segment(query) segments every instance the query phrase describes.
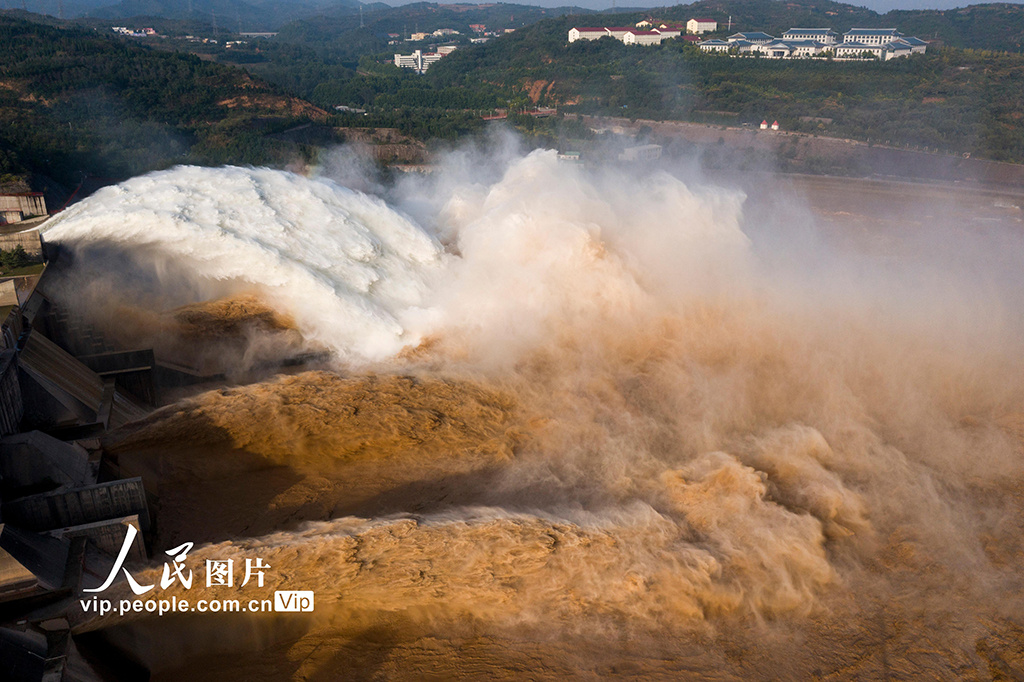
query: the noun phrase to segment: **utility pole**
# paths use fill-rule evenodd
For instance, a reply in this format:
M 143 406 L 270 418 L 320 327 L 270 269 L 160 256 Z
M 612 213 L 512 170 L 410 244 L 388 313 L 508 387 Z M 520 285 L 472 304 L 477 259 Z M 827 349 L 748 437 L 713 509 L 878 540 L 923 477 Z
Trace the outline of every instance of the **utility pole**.
M 63 0 L 58 0 L 58 18 L 61 20 L 65 19 L 64 18 L 64 5 Z
M 731 30 L 732 18 L 730 14 L 728 22 L 728 31 L 731 32 Z
M 216 15 L 215 11 L 211 11 L 212 19 L 212 28 L 214 37 L 216 37 L 217 33 L 217 26 Z

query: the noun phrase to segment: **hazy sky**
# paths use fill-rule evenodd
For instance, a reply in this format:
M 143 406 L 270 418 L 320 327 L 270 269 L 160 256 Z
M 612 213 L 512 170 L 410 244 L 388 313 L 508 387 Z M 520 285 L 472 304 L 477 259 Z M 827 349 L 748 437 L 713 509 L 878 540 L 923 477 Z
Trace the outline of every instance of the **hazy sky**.
M 883 13 L 892 9 L 947 9 L 975 4 L 983 4 L 985 0 L 852 0 L 849 4 L 867 7 L 877 12 Z M 521 4 L 549 7 L 572 5 L 594 9 L 611 9 L 612 0 L 504 0 Z M 617 7 L 649 7 L 670 6 L 680 3 L 666 2 L 644 2 L 636 0 L 618 0 Z M 397 6 L 422 0 L 383 0 L 386 4 Z M 453 2 L 469 2 L 472 0 L 435 0 Z M 1007 4 L 1024 4 L 1024 0 L 1011 1 Z

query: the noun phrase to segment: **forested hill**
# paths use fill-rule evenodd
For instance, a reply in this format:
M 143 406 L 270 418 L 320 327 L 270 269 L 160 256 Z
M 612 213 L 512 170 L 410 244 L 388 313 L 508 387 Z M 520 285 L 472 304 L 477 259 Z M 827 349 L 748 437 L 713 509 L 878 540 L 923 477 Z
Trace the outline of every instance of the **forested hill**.
M 915 35 L 928 40 L 939 40 L 950 46 L 981 49 L 1021 51 L 1024 47 L 1024 5 L 1003 3 L 974 5 L 948 10 L 900 10 L 879 14 L 864 7 L 827 0 L 701 0 L 688 5 L 679 5 L 662 10 L 651 10 L 651 14 L 659 18 L 684 21 L 697 15 L 714 19 L 725 29 L 731 16 L 733 31 L 764 31 L 775 36 L 792 27 L 830 27 L 840 32 L 856 27 L 895 27 L 907 35 Z
M 891 11 L 883 17 L 890 25 L 898 26 L 908 35 L 916 35 L 929 40 L 941 40 L 945 45 L 977 49 L 1024 51 L 1024 5 L 1014 4 L 991 4 L 987 5 L 975 5 L 959 9 L 940 11 L 935 10 Z
M 731 16 L 733 31 L 764 31 L 776 35 L 793 26 L 828 26 L 841 32 L 853 27 L 896 27 L 907 34 L 940 41 L 949 46 L 982 49 L 1024 51 L 1024 5 L 1008 3 L 980 4 L 947 10 L 895 10 L 881 15 L 864 7 L 828 0 L 699 0 L 693 3 L 616 15 L 600 14 L 568 4 L 557 9 L 509 3 L 455 4 L 420 2 L 394 7 L 380 3 L 360 4 L 355 0 L 126 0 L 119 3 L 91 9 L 86 15 L 108 22 L 133 22 L 133 16 L 145 25 L 166 26 L 169 20 L 191 26 L 193 32 L 218 26 L 220 31 L 281 30 L 280 41 L 331 45 L 336 51 L 354 41 L 367 45 L 367 35 L 386 41 L 388 32 L 407 35 L 412 31 L 430 31 L 447 26 L 467 33 L 469 24 L 485 24 L 490 29 L 519 28 L 547 18 L 569 14 L 581 22 L 608 25 L 618 16 L 628 26 L 646 15 L 669 20 L 684 21 L 697 15 L 716 19 L 725 31 Z M 52 12 L 56 4 L 48 0 L 26 0 L 31 11 Z
M 461 49 L 432 66 L 424 78 L 436 89 L 475 89 L 483 82 L 492 88 L 506 88 L 517 94 L 512 106 L 556 106 L 560 112 L 621 116 L 660 120 L 683 120 L 732 125 L 778 120 L 785 129 L 1000 160 L 1024 164 L 1024 54 L 950 48 L 930 48 L 927 54 L 885 62 L 846 62 L 741 58 L 705 53 L 680 40 L 670 40 L 659 46 L 628 46 L 610 38 L 567 44 L 566 37 L 572 18 L 546 20 L 490 43 Z
M 280 161 L 285 151 L 266 135 L 308 121 L 327 119 L 327 113 L 303 100 L 284 93 L 237 68 L 206 62 L 195 56 L 156 51 L 99 35 L 92 31 L 30 23 L 0 12 L 0 174 L 8 176 L 29 172 L 42 174 L 73 187 L 83 174 L 119 178 L 180 162 L 220 162 L 263 163 Z

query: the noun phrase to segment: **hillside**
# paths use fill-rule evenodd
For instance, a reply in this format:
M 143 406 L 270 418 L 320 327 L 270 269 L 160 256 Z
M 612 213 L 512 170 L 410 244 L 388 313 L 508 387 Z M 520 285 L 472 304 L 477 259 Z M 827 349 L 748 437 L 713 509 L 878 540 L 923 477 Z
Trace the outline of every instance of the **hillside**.
M 267 135 L 304 122 L 327 120 L 327 113 L 305 101 L 288 95 L 238 69 L 201 60 L 195 56 L 159 52 L 80 29 L 63 29 L 20 20 L 0 11 L 0 175 L 38 173 L 72 186 L 85 174 L 109 177 L 125 177 L 178 162 L 208 162 L 265 163 L 283 160 L 293 149 L 269 139 Z
M 72 180 L 81 171 L 118 178 L 182 160 L 204 163 L 284 163 L 301 146 L 327 145 L 341 137 L 333 126 L 391 129 L 421 139 L 452 139 L 482 128 L 482 116 L 500 107 L 513 110 L 511 121 L 548 144 L 587 133 L 579 126 L 515 115 L 515 110 L 535 105 L 557 106 L 560 112 L 737 125 L 777 119 L 785 129 L 880 144 L 1024 163 L 1024 54 L 951 47 L 957 41 L 987 45 L 1019 39 L 1018 21 L 1024 7 L 1008 5 L 977 6 L 948 12 L 907 12 L 880 16 L 869 10 L 823 0 L 799 2 L 706 1 L 657 11 L 582 16 L 569 7 L 547 10 L 517 5 L 439 5 L 427 2 L 400 8 L 367 7 L 363 17 L 338 15 L 290 22 L 276 38 L 225 47 L 229 34 L 217 33 L 218 42 L 201 43 L 181 37 L 134 39 L 116 38 L 98 23 L 95 31 L 19 22 L 12 10 L 3 14 L 0 116 L 4 149 L 0 172 L 34 171 Z M 829 25 L 840 31 L 855 26 L 895 25 L 906 33 L 921 33 L 910 20 L 934 22 L 931 34 L 947 35 L 944 48 L 933 42 L 927 55 L 887 63 L 775 62 L 706 55 L 680 40 L 657 47 L 629 47 L 612 40 L 566 44 L 567 29 L 582 22 L 615 25 L 634 23 L 644 16 L 683 18 L 697 14 L 733 13 L 733 30 L 763 28 L 773 32 L 794 25 Z M 463 33 L 443 39 L 460 47 L 421 76 L 391 64 L 393 53 L 437 44 L 441 39 L 388 45 L 389 34 L 450 27 Z M 469 44 L 469 24 L 485 23 L 489 30 L 517 29 L 483 44 Z M 330 121 L 297 137 L 278 134 L 308 121 Z M 368 114 L 333 114 L 338 104 L 365 108 Z M 963 36 L 983 34 L 986 42 L 971 42 Z
M 975 5 L 960 9 L 941 11 L 893 11 L 886 14 L 885 18 L 889 25 L 901 26 L 906 33 L 918 35 L 928 40 L 940 40 L 950 46 L 980 49 L 1020 51 L 1024 50 L 1024 6 L 1017 4 L 992 4 L 988 5 Z
M 275 30 L 283 24 L 301 17 L 310 17 L 325 14 L 358 14 L 360 3 L 355 0 L 292 0 L 284 2 L 272 0 L 123 0 L 118 3 L 98 8 L 89 12 L 88 16 L 113 20 L 143 16 L 167 19 L 210 22 L 232 31 L 262 31 Z
M 494 42 L 460 50 L 433 66 L 425 77 L 435 88 L 473 88 L 480 83 L 510 90 L 521 104 L 557 106 L 561 111 L 665 120 L 686 120 L 733 124 L 757 124 L 764 118 L 779 120 L 786 129 L 959 154 L 965 153 L 995 160 L 1024 162 L 1024 55 L 949 48 L 929 50 L 929 54 L 883 63 L 846 63 L 737 59 L 704 53 L 678 40 L 653 47 L 626 46 L 611 39 L 567 45 L 566 34 L 572 19 L 549 19 Z
M 978 4 L 950 10 L 898 10 L 880 14 L 866 8 L 827 0 L 701 0 L 688 5 L 680 5 L 662 10 L 653 10 L 649 13 L 663 19 L 685 20 L 696 15 L 716 19 L 724 29 L 731 15 L 733 31 L 764 31 L 775 36 L 793 26 L 827 26 L 841 32 L 854 27 L 898 27 L 902 32 L 931 40 L 941 40 L 945 45 L 966 48 L 1021 51 L 1024 44 L 1024 4 Z
M 238 65 L 290 92 L 327 109 L 341 104 L 368 108 L 370 120 L 349 123 L 395 127 L 410 135 L 450 137 L 474 129 L 473 120 L 489 108 L 552 105 L 565 112 L 730 124 L 759 123 L 763 118 L 778 119 L 786 129 L 1024 163 L 1024 93 L 1021 55 L 996 52 L 998 46 L 1016 49 L 1024 32 L 1024 5 L 978 5 L 958 10 L 898 12 L 881 15 L 861 7 L 823 0 L 703 0 L 697 3 L 647 12 L 571 14 L 571 7 L 548 10 L 512 5 L 440 5 L 428 3 L 364 12 L 362 28 L 357 15 L 298 20 L 284 26 L 276 38 L 228 48 L 218 45 L 178 44 L 169 48 L 200 51 L 204 57 Z M 725 22 L 732 16 L 733 30 L 762 29 L 777 34 L 792 26 L 830 26 L 841 32 L 855 26 L 896 26 L 906 33 L 938 39 L 923 58 L 884 64 L 767 63 L 705 55 L 677 40 L 652 48 L 631 48 L 612 41 L 566 45 L 567 30 L 577 24 L 629 25 L 646 16 L 679 20 L 704 14 Z M 444 40 L 460 47 L 421 77 L 388 65 L 394 53 L 439 42 L 388 44 L 389 34 L 403 34 L 451 27 L 464 33 Z M 516 32 L 473 46 L 466 35 L 470 23 L 484 23 L 491 29 L 515 28 Z M 546 124 L 523 119 L 525 127 L 545 129 Z M 549 131 L 554 141 L 563 134 Z

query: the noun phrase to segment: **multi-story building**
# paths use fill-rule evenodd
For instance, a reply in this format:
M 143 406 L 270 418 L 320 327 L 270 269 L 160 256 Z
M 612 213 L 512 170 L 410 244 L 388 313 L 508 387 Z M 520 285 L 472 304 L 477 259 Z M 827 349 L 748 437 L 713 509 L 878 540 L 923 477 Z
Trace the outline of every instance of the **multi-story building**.
M 776 39 L 772 36 L 762 32 L 739 32 L 727 37 L 728 42 L 746 41 L 752 44 L 766 44 Z
M 922 53 L 926 51 L 927 43 L 915 37 L 900 38 L 881 44 L 852 41 L 845 41 L 835 46 L 834 51 L 836 59 L 852 59 L 861 58 L 869 54 L 873 57 L 882 60 L 888 60 L 911 55 L 917 53 Z
M 625 33 L 621 39 L 624 44 L 653 45 L 659 44 L 663 38 L 657 31 L 635 29 Z
M 634 27 L 608 27 L 604 30 L 608 31 L 611 36 L 616 39 L 622 41 L 624 36 L 628 33 L 634 30 Z
M 602 27 L 572 27 L 568 33 L 568 42 L 571 43 L 581 40 L 596 40 L 603 37 L 612 35 L 608 30 Z
M 707 18 L 691 18 L 686 23 L 686 29 L 688 33 L 695 34 L 700 34 L 717 31 L 717 21 Z
M 881 29 L 872 29 L 854 28 L 843 35 L 843 43 L 836 46 L 835 53 L 837 58 L 854 58 L 861 57 L 869 53 L 879 59 L 887 60 L 917 53 L 925 53 L 928 43 L 916 37 L 906 37 L 895 28 Z
M 727 52 L 733 47 L 733 43 L 718 39 L 712 39 L 699 43 L 699 47 L 702 51 L 709 52 Z
M 401 68 L 409 68 L 413 69 L 418 73 L 423 73 L 428 69 L 430 64 L 435 63 L 446 55 L 438 53 L 425 53 L 419 50 L 415 50 L 412 54 L 408 55 L 394 54 L 394 61 L 395 65 Z
M 838 40 L 838 34 L 830 28 L 791 28 L 782 35 L 781 40 L 786 41 L 816 41 L 827 45 L 836 43 Z
M 883 45 L 903 37 L 901 33 L 895 28 L 877 29 L 869 29 L 855 28 L 843 34 L 843 42 L 853 42 L 870 45 Z
M 810 40 L 775 40 L 768 43 L 756 46 L 755 51 L 763 56 L 771 58 L 785 58 L 808 57 L 817 55 L 828 49 L 829 45 L 820 41 Z

